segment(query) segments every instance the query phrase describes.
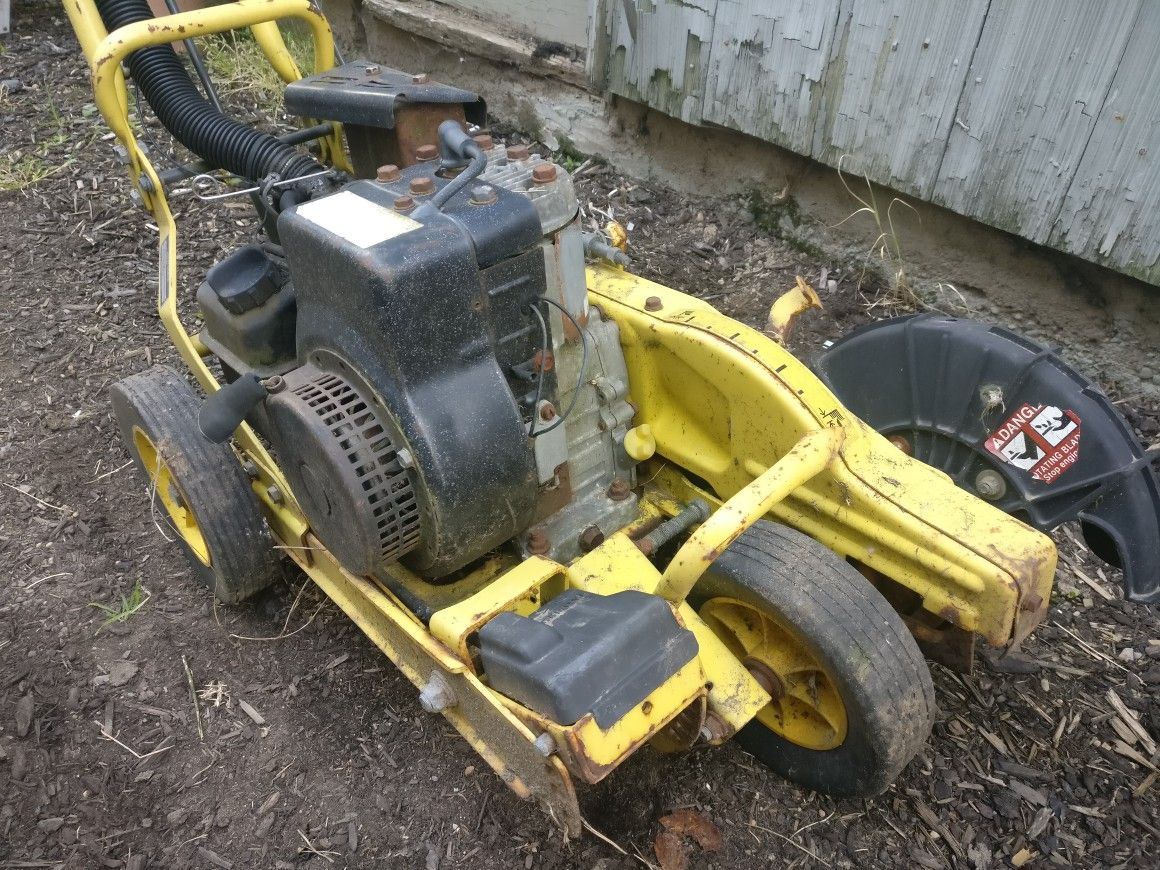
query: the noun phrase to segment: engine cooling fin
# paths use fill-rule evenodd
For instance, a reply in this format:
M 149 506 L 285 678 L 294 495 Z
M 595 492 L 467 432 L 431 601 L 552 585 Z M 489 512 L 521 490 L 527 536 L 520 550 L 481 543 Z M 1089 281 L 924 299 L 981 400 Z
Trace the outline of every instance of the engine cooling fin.
M 816 362 L 816 372 L 847 408 L 884 435 L 902 440 L 914 457 L 946 472 L 957 484 L 1045 532 L 1069 520 L 1079 520 L 1087 543 L 1097 556 L 1122 569 L 1126 598 L 1151 604 L 1160 601 L 1160 490 L 1151 460 L 1131 429 L 1100 389 L 1069 367 L 1052 350 L 1002 328 L 930 313 L 889 319 L 864 326 L 831 346 Z
M 287 387 L 266 402 L 278 451 L 292 490 L 318 537 L 348 570 L 367 576 L 406 555 L 419 544 L 421 536 L 421 511 L 411 480 L 402 439 L 392 425 L 386 411 L 341 375 L 307 366 L 286 376 Z

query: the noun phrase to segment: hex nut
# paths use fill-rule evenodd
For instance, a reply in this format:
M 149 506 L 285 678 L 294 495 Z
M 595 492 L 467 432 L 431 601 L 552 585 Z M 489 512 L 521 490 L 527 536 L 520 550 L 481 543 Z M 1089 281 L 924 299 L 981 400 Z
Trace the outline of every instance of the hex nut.
M 617 478 L 612 481 L 607 491 L 607 496 L 614 501 L 622 501 L 628 498 L 631 494 L 631 489 L 627 481 L 621 478 Z
M 497 198 L 497 194 L 494 188 L 489 185 L 480 185 L 473 188 L 471 192 L 470 203 L 477 205 L 486 205 L 496 202 Z
M 542 185 L 548 184 L 554 182 L 557 177 L 557 170 L 555 165 L 550 163 L 543 163 L 534 167 L 532 174 L 532 179 L 534 183 Z
M 283 493 L 279 487 L 275 485 L 270 485 L 266 491 L 268 496 L 273 503 L 277 504 L 281 504 L 284 499 Z
M 579 535 L 578 542 L 579 547 L 582 552 L 590 552 L 604 542 L 605 538 L 603 533 L 597 525 L 593 524 L 585 528 Z
M 527 145 L 514 145 L 506 147 L 506 155 L 509 160 L 524 160 L 528 158 L 530 153 Z
M 435 144 L 427 144 L 419 146 L 416 150 L 415 155 L 418 161 L 430 161 L 438 158 L 438 150 Z
M 412 210 L 415 206 L 415 200 L 410 196 L 405 195 L 396 197 L 393 204 L 396 211 L 405 212 Z
M 401 176 L 401 172 L 398 166 L 393 164 L 388 164 L 378 167 L 376 174 L 376 180 L 383 183 L 397 181 Z
M 435 189 L 435 184 L 433 178 L 426 176 L 421 176 L 411 180 L 409 187 L 411 194 L 420 196 L 432 194 Z
M 474 136 L 473 139 L 479 145 L 482 150 L 487 151 L 491 150 L 494 146 L 494 139 L 488 134 L 482 133 Z

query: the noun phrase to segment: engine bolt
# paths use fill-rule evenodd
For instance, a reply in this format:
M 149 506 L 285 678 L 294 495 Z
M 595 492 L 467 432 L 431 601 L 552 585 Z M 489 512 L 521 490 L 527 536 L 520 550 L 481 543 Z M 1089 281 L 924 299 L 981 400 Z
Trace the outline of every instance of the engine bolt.
M 242 466 L 243 470 L 251 480 L 256 480 L 260 475 L 260 470 L 257 464 L 251 459 L 247 459 L 243 461 Z
M 889 436 L 887 440 L 895 447 L 907 456 L 913 455 L 912 447 L 908 439 L 898 434 Z
M 529 154 L 529 150 L 527 145 L 514 145 L 506 147 L 506 155 L 509 160 L 524 160 L 528 158 Z
M 283 377 L 279 375 L 273 375 L 260 381 L 269 394 L 274 394 L 280 392 L 285 388 L 285 381 Z
M 550 421 L 556 417 L 556 408 L 550 403 L 544 403 L 539 410 L 539 416 L 542 421 Z
M 537 555 L 543 555 L 549 552 L 550 546 L 550 542 L 545 532 L 541 529 L 536 528 L 530 531 L 526 541 L 526 548 L 530 554 Z
M 621 478 L 616 478 L 611 483 L 607 491 L 607 496 L 614 501 L 621 501 L 627 499 L 631 494 L 631 489 L 627 481 Z
M 433 193 L 435 189 L 435 184 L 433 178 L 426 176 L 422 176 L 417 178 L 412 179 L 409 186 L 410 192 L 414 195 L 427 195 Z
M 533 359 L 533 369 L 538 372 L 543 371 L 545 372 L 552 371 L 554 367 L 554 357 L 550 351 L 545 354 L 542 350 L 537 350 Z
M 491 135 L 484 133 L 474 135 L 473 139 L 480 147 L 483 151 L 488 151 L 494 148 L 494 141 Z
M 645 301 L 644 307 L 646 311 L 653 312 L 660 311 L 663 307 L 662 300 L 657 296 L 650 296 Z
M 412 210 L 415 206 L 414 198 L 405 195 L 396 197 L 394 201 L 394 207 L 396 211 L 405 212 Z
M 401 177 L 401 173 L 399 167 L 393 164 L 389 164 L 378 167 L 376 174 L 376 180 L 383 183 L 397 181 Z
M 1006 491 L 1006 484 L 1002 475 L 993 469 L 984 469 L 978 473 L 975 479 L 975 488 L 979 496 L 989 501 L 995 501 L 1003 497 Z
M 497 195 L 495 189 L 488 185 L 481 185 L 472 189 L 470 203 L 478 205 L 484 205 L 494 203 L 497 199 Z
M 270 485 L 266 491 L 268 496 L 273 503 L 277 504 L 281 504 L 284 499 L 283 493 L 279 487 L 275 485 Z
M 598 526 L 593 524 L 584 529 L 580 534 L 578 540 L 578 544 L 582 552 L 590 552 L 604 542 L 605 536 Z
M 411 77 L 412 84 L 424 84 L 428 83 L 429 77 L 427 73 L 419 73 L 421 74 L 416 74 Z
M 549 163 L 544 163 L 536 166 L 532 172 L 532 179 L 537 184 L 548 184 L 556 180 L 557 174 L 556 165 Z
M 377 65 L 369 65 L 364 68 L 364 73 L 368 75 L 377 75 L 380 71 L 380 67 Z
M 416 148 L 415 156 L 418 161 L 430 161 L 438 158 L 438 148 L 433 144 L 426 144 Z

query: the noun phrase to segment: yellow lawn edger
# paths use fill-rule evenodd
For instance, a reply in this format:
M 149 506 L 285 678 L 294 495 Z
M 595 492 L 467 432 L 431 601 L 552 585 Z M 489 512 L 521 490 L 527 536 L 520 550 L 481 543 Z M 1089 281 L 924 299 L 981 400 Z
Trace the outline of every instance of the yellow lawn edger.
M 271 583 L 285 552 L 418 686 L 423 709 L 444 714 L 516 793 L 537 800 L 569 835 L 582 829 L 573 782 L 597 783 L 646 742 L 670 753 L 733 739 L 791 781 L 835 795 L 869 796 L 887 787 L 928 738 L 936 704 L 919 643 L 936 658 L 968 668 L 974 637 L 1005 648 L 1023 640 L 1047 611 L 1057 554 L 1050 538 L 1006 510 L 1024 459 L 1006 459 L 1013 434 L 1036 431 L 1013 382 L 972 382 L 954 417 L 1014 430 L 975 452 L 998 479 L 977 486 L 982 467 L 931 468 L 925 418 L 900 416 L 889 440 L 846 409 L 821 379 L 769 337 L 721 315 L 706 303 L 625 272 L 622 251 L 582 232 L 570 175 L 524 146 L 505 148 L 482 130 L 486 108 L 477 95 L 363 61 L 336 66 L 330 28 L 310 0 L 245 0 L 154 19 L 145 0 L 69 0 L 64 4 L 90 65 L 97 106 L 126 151 L 134 190 L 160 230 L 158 314 L 206 400 L 173 370 L 156 367 L 114 385 L 113 405 L 127 446 L 176 529 L 195 572 L 222 602 L 239 602 Z M 170 42 L 246 27 L 285 82 L 287 110 L 306 119 L 299 132 L 273 138 L 223 116 L 207 77 L 204 96 Z M 204 196 L 250 194 L 263 222 L 263 237 L 215 264 L 196 293 L 204 329 L 190 335 L 177 318 L 176 231 L 165 190 L 190 178 Z M 128 119 L 127 71 L 164 126 L 204 163 L 159 173 L 143 153 Z M 873 379 L 907 382 L 906 372 L 857 363 L 861 335 L 830 350 L 822 374 L 874 411 Z M 276 26 L 282 18 L 302 20 L 314 36 L 314 73 L 303 79 Z M 1049 438 L 1078 443 L 1080 412 L 1070 405 Z M 953 321 L 919 318 L 906 329 L 957 335 Z M 1140 457 L 1102 490 L 1105 494 L 1150 468 Z M 803 302 L 800 289 L 773 310 L 782 327 Z M 1064 401 L 1044 394 L 1037 409 Z

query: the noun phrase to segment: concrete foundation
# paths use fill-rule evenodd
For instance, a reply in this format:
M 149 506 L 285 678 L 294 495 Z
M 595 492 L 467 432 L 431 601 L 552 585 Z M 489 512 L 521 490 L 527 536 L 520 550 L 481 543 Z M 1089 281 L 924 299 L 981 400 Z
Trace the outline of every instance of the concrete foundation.
M 776 231 L 819 250 L 819 269 L 830 260 L 860 260 L 870 252 L 881 231 L 870 214 L 853 214 L 861 207 L 849 190 L 868 200 L 867 183 L 782 149 L 735 132 L 687 124 L 637 104 L 588 92 L 582 66 L 570 57 L 546 55 L 533 35 L 490 33 L 486 22 L 473 20 L 434 4 L 381 0 L 324 0 L 323 5 L 347 58 L 360 56 L 482 93 L 493 116 L 555 146 L 602 157 L 619 170 L 697 196 L 734 197 L 758 191 L 770 203 Z M 919 292 L 939 308 L 1003 325 L 1054 346 L 1077 368 L 1131 397 L 1160 398 L 1160 289 L 1032 243 L 938 207 L 875 186 L 871 188 L 883 224 L 889 204 L 897 195 L 915 209 L 895 205 L 890 211 L 904 269 Z M 886 272 L 900 265 L 888 257 Z

